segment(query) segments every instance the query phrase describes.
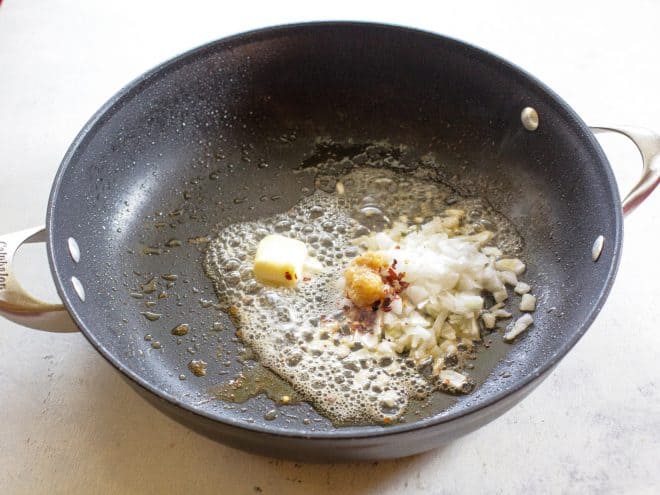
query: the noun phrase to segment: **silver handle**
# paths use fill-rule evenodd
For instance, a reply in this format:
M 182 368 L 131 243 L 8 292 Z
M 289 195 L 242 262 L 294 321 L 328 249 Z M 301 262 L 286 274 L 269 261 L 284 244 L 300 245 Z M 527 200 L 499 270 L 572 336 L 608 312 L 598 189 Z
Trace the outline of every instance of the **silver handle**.
M 0 315 L 21 325 L 35 329 L 53 332 L 71 332 L 79 330 L 66 309 L 62 304 L 53 304 L 44 302 L 29 294 L 18 282 L 12 270 L 12 262 L 15 254 L 23 243 L 45 242 L 45 229 L 41 226 L 9 234 L 0 236 Z
M 629 138 L 637 147 L 641 155 L 643 163 L 643 168 L 641 177 L 637 183 L 622 201 L 622 207 L 624 216 L 628 215 L 635 209 L 650 195 L 660 182 L 660 137 L 652 131 L 642 128 L 627 126 L 600 126 L 591 128 L 595 133 L 604 132 L 612 132 L 619 133 Z

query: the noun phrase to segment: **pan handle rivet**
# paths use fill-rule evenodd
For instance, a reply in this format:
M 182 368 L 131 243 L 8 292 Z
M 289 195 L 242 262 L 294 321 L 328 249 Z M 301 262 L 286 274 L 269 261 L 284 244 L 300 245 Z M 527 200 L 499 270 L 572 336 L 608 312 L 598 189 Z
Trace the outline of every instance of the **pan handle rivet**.
M 67 241 L 69 252 L 74 262 L 78 263 L 80 259 L 80 251 L 79 246 L 77 242 L 73 237 L 69 237 Z
M 525 107 L 521 112 L 520 116 L 522 124 L 526 130 L 530 131 L 534 131 L 538 128 L 539 124 L 539 117 L 537 112 L 534 108 L 530 107 Z
M 600 234 L 595 240 L 592 247 L 592 259 L 594 262 L 598 260 L 601 254 L 604 244 L 604 237 Z
M 83 286 L 81 282 L 77 277 L 73 276 L 72 276 L 70 280 L 75 291 L 79 298 L 84 302 L 85 300 L 85 291 Z

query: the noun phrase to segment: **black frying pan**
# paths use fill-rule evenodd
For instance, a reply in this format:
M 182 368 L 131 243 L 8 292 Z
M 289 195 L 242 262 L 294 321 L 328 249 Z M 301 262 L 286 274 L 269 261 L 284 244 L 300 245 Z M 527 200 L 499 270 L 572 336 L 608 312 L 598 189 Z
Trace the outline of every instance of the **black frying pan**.
M 350 23 L 322 23 L 269 28 L 210 43 L 164 64 L 137 79 L 108 102 L 81 131 L 62 162 L 49 201 L 46 233 L 52 273 L 64 306 L 46 305 L 25 294 L 11 275 L 10 260 L 21 242 L 41 240 L 40 228 L 5 236 L 0 241 L 0 308 L 7 317 L 38 329 L 80 330 L 144 397 L 178 421 L 224 443 L 259 453 L 308 460 L 370 459 L 403 456 L 430 449 L 484 424 L 506 411 L 538 385 L 590 326 L 610 290 L 619 261 L 622 237 L 622 208 L 610 167 L 591 130 L 550 90 L 519 69 L 481 50 L 432 34 L 390 26 Z M 411 169 L 429 152 L 437 156 L 440 177 L 452 177 L 461 195 L 481 195 L 514 223 L 525 238 L 526 280 L 535 287 L 540 299 L 534 329 L 509 347 L 483 352 L 480 384 L 473 394 L 435 404 L 424 418 L 392 426 L 335 427 L 305 403 L 282 407 L 276 420 L 263 419 L 274 403 L 263 394 L 240 405 L 210 399 L 209 389 L 230 379 L 241 367 L 234 354 L 237 344 L 229 319 L 207 303 L 215 297 L 201 266 L 206 237 L 216 226 L 280 212 L 292 206 L 312 184 L 308 175 L 292 172 L 301 166 L 359 154 L 371 143 L 384 140 L 395 147 L 405 145 L 397 159 Z M 645 157 L 645 176 L 624 206 L 633 209 L 658 183 L 657 156 L 660 141 L 651 134 L 629 131 Z M 179 275 L 168 296 L 151 308 L 129 295 L 132 288 L 166 272 Z M 191 355 L 210 363 L 206 377 L 196 378 L 186 369 Z M 178 342 L 169 330 L 180 322 L 190 323 L 191 331 Z M 141 313 L 151 310 L 163 316 L 150 322 Z M 333 146 L 320 146 L 317 137 L 332 138 Z M 184 241 L 181 246 L 166 245 L 173 238 Z M 218 320 L 225 330 L 211 330 Z

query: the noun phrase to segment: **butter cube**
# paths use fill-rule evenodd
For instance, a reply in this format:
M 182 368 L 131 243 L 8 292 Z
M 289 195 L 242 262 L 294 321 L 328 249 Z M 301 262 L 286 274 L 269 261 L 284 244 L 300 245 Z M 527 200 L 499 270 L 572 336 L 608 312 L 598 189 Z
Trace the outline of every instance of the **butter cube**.
M 276 234 L 272 234 L 263 238 L 258 245 L 254 265 L 254 273 L 256 278 L 262 282 L 272 285 L 288 287 L 294 287 L 303 276 L 303 269 L 307 256 L 307 247 L 303 242 Z

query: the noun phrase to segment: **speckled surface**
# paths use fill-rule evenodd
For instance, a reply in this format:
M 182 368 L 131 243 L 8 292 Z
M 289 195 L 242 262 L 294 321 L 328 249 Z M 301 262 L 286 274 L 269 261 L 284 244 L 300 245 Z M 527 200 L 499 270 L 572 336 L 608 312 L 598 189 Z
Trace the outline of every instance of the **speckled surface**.
M 4 419 L 0 426 L 0 490 L 4 493 L 129 493 L 185 491 L 243 493 L 419 493 L 496 492 L 655 493 L 660 483 L 656 466 L 660 451 L 660 370 L 656 358 L 659 341 L 654 322 L 659 270 L 651 258 L 657 250 L 660 200 L 655 196 L 626 222 L 625 248 L 619 275 L 607 304 L 589 332 L 556 370 L 527 400 L 488 426 L 441 449 L 409 459 L 356 466 L 307 466 L 252 456 L 213 443 L 171 422 L 140 399 L 80 335 L 50 335 L 32 332 L 6 322 L 0 322 L 0 398 Z M 592 5 L 577 6 L 561 2 L 549 11 L 504 2 L 495 7 L 438 7 L 432 12 L 410 3 L 405 12 L 350 4 L 322 7 L 257 9 L 248 4 L 228 10 L 209 2 L 184 10 L 166 2 L 79 5 L 75 2 L 21 2 L 8 0 L 0 9 L 0 149 L 3 155 L 1 232 L 15 230 L 43 222 L 50 183 L 62 154 L 83 123 L 116 90 L 139 73 L 174 54 L 211 39 L 263 25 L 324 18 L 349 18 L 401 23 L 441 32 L 485 47 L 530 71 L 563 96 L 589 123 L 631 123 L 660 129 L 660 104 L 654 89 L 660 69 L 648 62 L 660 38 L 653 24 L 660 7 L 650 2 L 633 2 L 622 12 Z M 636 154 L 615 139 L 603 140 L 623 188 L 635 178 Z M 46 268 L 40 250 L 25 251 L 22 266 L 26 284 L 42 294 Z M 599 22 L 589 20 L 597 12 Z

